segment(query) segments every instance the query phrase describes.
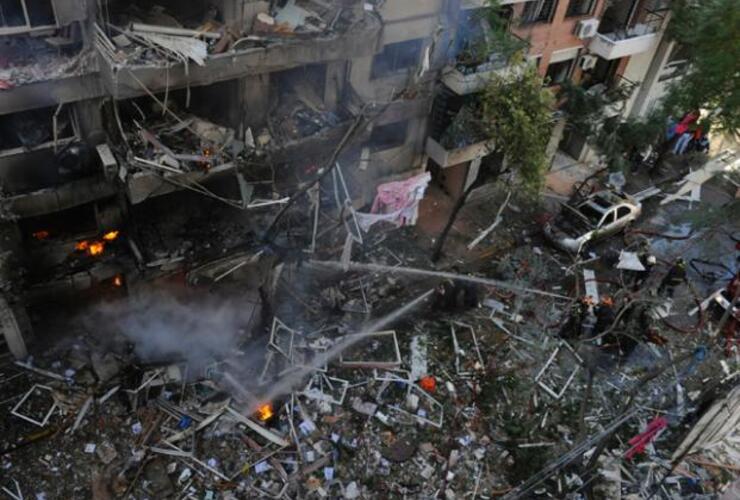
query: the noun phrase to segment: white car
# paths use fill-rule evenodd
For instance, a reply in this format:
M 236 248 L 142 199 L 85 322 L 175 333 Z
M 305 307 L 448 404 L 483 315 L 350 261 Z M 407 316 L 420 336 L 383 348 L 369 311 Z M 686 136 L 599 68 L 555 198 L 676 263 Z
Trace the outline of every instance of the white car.
M 577 254 L 581 252 L 588 243 L 613 235 L 623 230 L 641 215 L 642 209 L 641 203 L 629 195 L 612 191 L 601 191 L 589 196 L 575 206 L 564 204 L 561 213 L 551 222 L 545 225 L 544 232 L 547 239 L 559 249 Z

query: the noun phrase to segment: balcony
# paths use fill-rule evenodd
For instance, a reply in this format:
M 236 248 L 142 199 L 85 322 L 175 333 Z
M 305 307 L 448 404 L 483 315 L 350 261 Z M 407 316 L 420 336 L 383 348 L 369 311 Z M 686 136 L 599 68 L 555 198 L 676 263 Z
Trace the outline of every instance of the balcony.
M 147 89 L 154 93 L 191 86 L 202 86 L 252 75 L 269 73 L 316 63 L 344 60 L 374 55 L 379 47 L 382 28 L 381 20 L 374 13 L 363 12 L 361 17 L 351 19 L 343 29 L 327 29 L 321 32 L 297 33 L 251 33 L 237 40 L 222 44 L 221 33 L 216 33 L 199 47 L 193 45 L 200 40 L 193 36 L 163 35 L 178 42 L 172 45 L 173 51 L 160 46 L 155 51 L 145 43 L 156 36 L 164 36 L 157 33 L 143 33 L 109 25 L 108 32 L 96 28 L 96 45 L 99 55 L 100 69 L 106 89 L 117 99 L 125 99 L 145 94 Z M 224 50 L 223 45 L 230 47 Z
M 591 41 L 589 45 L 589 51 L 594 54 L 606 60 L 613 60 L 646 52 L 650 50 L 658 41 L 658 34 L 646 25 L 636 25 L 635 27 L 610 33 L 598 33 Z
M 0 64 L 0 114 L 6 114 L 102 96 L 102 91 L 97 81 L 97 58 L 94 50 L 84 47 L 81 38 L 56 36 L 44 38 L 37 38 L 25 35 L 5 36 Z
M 174 115 L 164 116 L 156 112 L 148 113 L 135 111 L 147 107 L 137 105 L 135 101 L 146 102 L 147 97 L 120 102 L 123 129 L 133 154 L 122 174 L 130 202 L 137 205 L 149 199 L 186 189 L 195 190 L 210 196 L 201 184 L 221 178 L 238 179 L 246 164 L 257 165 L 266 164 L 265 156 L 269 156 L 270 164 L 281 166 L 301 162 L 304 166 L 321 164 L 334 145 L 340 141 L 356 117 L 340 103 L 332 113 L 312 91 L 314 89 L 303 80 L 275 81 L 274 89 L 280 89 L 266 122 L 238 137 L 235 129 L 194 114 L 182 115 L 178 120 Z M 238 203 L 249 205 L 249 189 L 241 189 L 242 199 Z M 174 93 L 171 98 L 176 105 L 180 106 L 181 93 Z M 239 188 L 244 187 L 239 179 Z
M 455 149 L 447 149 L 434 139 L 429 137 L 426 144 L 426 151 L 427 155 L 443 168 L 447 168 L 468 162 L 488 155 L 493 150 L 494 144 L 493 140 L 486 140 Z
M 462 98 L 456 97 L 449 97 L 442 94 L 435 101 L 433 112 L 433 119 L 430 136 L 427 140 L 426 147 L 426 154 L 442 168 L 446 168 L 458 165 L 486 156 L 492 152 L 495 144 L 494 140 L 488 136 L 476 113 L 477 105 L 477 100 L 475 96 Z
M 510 71 L 510 67 L 504 62 L 493 63 L 489 62 L 477 66 L 473 68 L 466 68 L 461 65 L 447 67 L 443 70 L 441 79 L 444 84 L 458 95 L 467 95 L 482 91 L 494 75 L 505 76 Z

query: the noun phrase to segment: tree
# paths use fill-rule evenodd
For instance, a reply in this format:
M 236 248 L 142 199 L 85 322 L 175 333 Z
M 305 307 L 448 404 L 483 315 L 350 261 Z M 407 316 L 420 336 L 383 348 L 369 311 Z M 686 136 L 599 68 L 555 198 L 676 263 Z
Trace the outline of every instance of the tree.
M 510 68 L 504 76 L 494 74 L 483 92 L 476 110 L 479 125 L 494 142 L 493 150 L 489 158 L 504 158 L 495 166 L 488 162 L 488 171 L 480 173 L 477 178 L 456 201 L 447 223 L 433 249 L 432 260 L 437 261 L 440 257 L 446 239 L 459 213 L 471 192 L 488 180 L 495 179 L 505 172 L 512 171 L 521 187 L 530 194 L 538 193 L 544 182 L 544 175 L 548 167 L 546 151 L 551 135 L 554 99 L 552 93 L 543 86 L 543 81 L 535 66 L 524 62 L 520 54 L 512 59 Z
M 668 28 L 668 35 L 678 44 L 688 63 L 686 72 L 670 89 L 664 102 L 666 111 L 675 117 L 693 109 L 709 110 L 708 122 L 714 130 L 737 135 L 740 130 L 740 9 L 737 0 L 674 0 L 672 4 L 672 18 Z
M 660 142 L 668 117 L 680 117 L 688 111 L 696 109 L 707 110 L 708 116 L 700 123 L 707 132 L 710 127 L 717 132 L 736 134 L 740 131 L 740 12 L 736 0 L 674 0 L 668 36 L 673 39 L 688 62 L 686 72 L 669 88 L 665 98 L 645 116 L 625 119 L 619 116 L 604 118 L 605 108 L 620 99 L 626 99 L 630 95 L 620 96 L 618 90 L 601 93 L 591 93 L 580 86 L 569 84 L 564 86 L 565 104 L 563 108 L 568 117 L 569 126 L 584 136 L 612 171 L 624 169 L 627 157 L 632 152 Z
M 640 151 L 655 143 L 664 131 L 666 119 L 665 109 L 658 107 L 643 117 L 623 119 L 622 115 L 623 107 L 634 90 L 633 86 L 619 85 L 596 92 L 566 81 L 562 88 L 564 103 L 561 109 L 568 118 L 568 127 L 585 137 L 589 144 L 597 153 L 609 170 L 614 171 L 624 170 L 627 165 L 627 156 L 633 151 Z M 607 108 L 612 108 L 614 112 L 607 114 Z

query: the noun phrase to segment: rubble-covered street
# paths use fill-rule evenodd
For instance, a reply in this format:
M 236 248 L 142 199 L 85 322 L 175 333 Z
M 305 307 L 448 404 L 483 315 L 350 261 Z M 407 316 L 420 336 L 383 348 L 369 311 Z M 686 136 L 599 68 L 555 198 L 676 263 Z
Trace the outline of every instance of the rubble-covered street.
M 548 246 L 533 222 L 543 211 L 488 187 L 465 208 L 454 247 L 441 271 L 429 271 L 427 237 L 420 228 L 372 229 L 345 265 L 330 248 L 273 267 L 263 279 L 275 290 L 269 313 L 248 292 L 251 272 L 239 272 L 262 265 L 264 250 L 226 260 L 212 281 L 186 293 L 172 291 L 179 279 L 130 299 L 108 298 L 93 310 L 58 316 L 72 331 L 44 353 L 2 368 L 2 465 L 5 493 L 42 498 L 356 498 L 573 497 L 590 488 L 606 499 L 614 491 L 628 497 L 658 489 L 667 496 L 684 498 L 718 491 L 737 471 L 738 390 L 727 392 L 738 372 L 738 353 L 713 335 L 721 318 L 711 309 L 693 316 L 683 312 L 722 283 L 734 249 L 729 226 L 711 236 L 697 226 L 668 224 L 675 210 L 647 201 L 651 215 L 621 242 L 615 238 L 584 259 L 574 260 Z M 596 336 L 575 338 L 564 329 L 575 300 L 592 287 L 595 294 L 612 296 L 621 319 Z M 646 238 L 660 262 L 641 290 L 632 289 L 629 273 L 615 268 L 619 250 L 637 245 L 630 238 Z M 675 254 L 705 259 L 689 272 L 690 287 L 679 286 L 670 305 L 654 291 Z M 504 224 L 469 250 L 481 221 L 491 220 L 505 200 Z M 710 420 L 713 431 L 694 441 L 687 433 L 701 424 L 700 411 L 713 404 L 725 415 Z M 661 312 L 647 332 L 636 326 L 641 320 L 637 303 Z

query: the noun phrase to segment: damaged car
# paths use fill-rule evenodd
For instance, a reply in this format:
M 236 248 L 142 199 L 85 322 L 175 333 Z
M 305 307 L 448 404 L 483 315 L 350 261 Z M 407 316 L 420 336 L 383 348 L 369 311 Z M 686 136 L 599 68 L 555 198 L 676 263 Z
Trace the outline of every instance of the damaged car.
M 567 252 L 580 253 L 588 244 L 620 232 L 633 222 L 641 215 L 642 209 L 640 202 L 626 194 L 608 190 L 595 193 L 587 197 L 575 205 L 563 204 L 563 210 L 554 220 L 545 224 L 544 231 L 546 238 L 556 247 Z

